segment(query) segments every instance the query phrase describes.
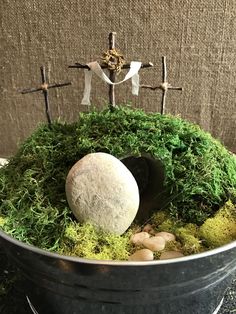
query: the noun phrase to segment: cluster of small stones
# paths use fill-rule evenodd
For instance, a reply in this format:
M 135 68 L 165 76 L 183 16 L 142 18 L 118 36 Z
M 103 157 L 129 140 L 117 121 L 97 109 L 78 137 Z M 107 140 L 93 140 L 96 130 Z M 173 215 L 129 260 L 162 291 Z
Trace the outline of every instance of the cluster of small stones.
M 147 224 L 140 233 L 138 232 L 132 235 L 130 241 L 137 249 L 133 254 L 129 256 L 129 261 L 150 261 L 154 260 L 154 253 L 160 253 L 159 260 L 176 258 L 185 256 L 179 251 L 170 251 L 165 249 L 167 242 L 173 241 L 177 240 L 174 234 L 167 232 L 155 232 L 155 231 L 150 224 Z

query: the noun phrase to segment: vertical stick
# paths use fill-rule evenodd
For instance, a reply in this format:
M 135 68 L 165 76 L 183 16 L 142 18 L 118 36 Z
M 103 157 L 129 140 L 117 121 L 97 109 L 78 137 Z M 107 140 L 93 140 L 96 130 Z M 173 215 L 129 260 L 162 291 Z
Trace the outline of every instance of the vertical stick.
M 42 89 L 45 101 L 45 109 L 48 122 L 49 126 L 51 124 L 51 120 L 49 108 L 48 90 L 48 88 L 46 75 L 46 71 L 44 66 L 41 66 L 40 68 L 42 80 Z
M 161 86 L 162 90 L 162 97 L 161 114 L 163 115 L 165 113 L 166 95 L 168 90 L 167 75 L 167 69 L 166 60 L 166 56 L 163 56 L 162 59 L 162 82 L 163 82 Z
M 165 112 L 165 110 L 166 96 L 167 90 L 162 90 L 162 101 L 161 110 L 161 114 L 162 116 Z
M 116 106 L 115 101 L 115 86 L 113 85 L 109 85 L 109 101 L 110 109 L 112 110 Z M 114 49 L 115 47 L 115 37 L 116 33 L 115 32 L 111 32 L 110 34 L 109 32 L 109 49 Z M 109 77 L 112 82 L 115 82 L 115 77 L 116 75 L 114 70 L 109 70 Z
M 45 109 L 48 122 L 49 125 L 51 125 L 51 119 L 49 109 L 49 103 L 48 94 L 48 90 L 43 90 L 43 93 L 45 101 Z
M 162 82 L 165 83 L 167 82 L 167 69 L 166 60 L 166 56 L 163 56 L 162 59 L 162 75 L 163 73 L 162 80 L 163 78 Z

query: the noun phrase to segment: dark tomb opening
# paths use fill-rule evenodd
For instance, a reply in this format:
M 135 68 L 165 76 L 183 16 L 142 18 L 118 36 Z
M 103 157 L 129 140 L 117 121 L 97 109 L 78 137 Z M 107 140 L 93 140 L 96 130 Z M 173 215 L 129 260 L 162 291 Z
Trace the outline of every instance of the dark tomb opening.
M 151 155 L 146 154 L 139 157 L 131 156 L 126 157 L 121 160 L 126 167 L 130 170 L 136 181 L 139 189 L 140 199 L 140 203 L 138 211 L 136 218 L 140 221 L 144 221 L 148 219 L 151 215 L 152 211 L 160 209 L 163 202 L 164 183 L 165 177 L 165 172 L 163 164 L 158 160 L 153 158 Z

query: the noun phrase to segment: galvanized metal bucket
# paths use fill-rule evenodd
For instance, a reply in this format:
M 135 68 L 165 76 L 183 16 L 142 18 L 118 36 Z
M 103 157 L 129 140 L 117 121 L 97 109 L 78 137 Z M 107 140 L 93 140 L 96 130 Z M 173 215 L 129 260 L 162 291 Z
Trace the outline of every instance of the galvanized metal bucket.
M 83 313 L 90 314 L 96 313 L 115 314 L 121 313 L 128 314 L 174 314 L 178 313 L 185 314 L 211 314 L 217 312 L 225 291 L 231 281 L 236 269 L 236 241 L 216 249 L 203 253 L 176 259 L 145 262 L 101 261 L 65 256 L 48 252 L 21 242 L 0 231 L 0 244 L 6 251 L 10 258 L 22 271 L 25 281 L 25 293 L 35 313 L 44 314 L 79 314 Z

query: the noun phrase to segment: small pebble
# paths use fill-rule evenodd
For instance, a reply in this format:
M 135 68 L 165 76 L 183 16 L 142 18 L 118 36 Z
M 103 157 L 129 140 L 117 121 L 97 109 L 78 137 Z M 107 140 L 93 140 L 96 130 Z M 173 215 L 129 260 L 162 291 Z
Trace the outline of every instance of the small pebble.
M 129 257 L 128 261 L 152 261 L 154 258 L 153 252 L 151 250 L 147 249 L 142 249 L 140 250 L 139 250 L 134 253 L 130 256 Z
M 167 259 L 177 258 L 185 256 L 180 252 L 178 251 L 165 251 L 167 252 L 163 252 L 160 256 L 160 260 Z
M 167 242 L 171 241 L 175 241 L 176 239 L 175 235 L 171 233 L 167 232 L 159 232 L 155 234 L 155 236 L 159 236 L 163 237 L 166 241 Z
M 146 232 L 140 232 L 132 235 L 130 240 L 131 242 L 132 243 L 137 246 L 140 245 L 142 245 L 144 239 L 146 239 L 150 237 L 150 235 Z
M 146 224 L 148 225 L 145 225 L 142 231 L 145 232 L 147 232 L 153 235 L 155 234 L 155 232 L 151 224 Z
M 142 243 L 143 245 L 144 246 L 152 251 L 160 251 L 164 249 L 165 248 L 165 244 L 166 242 L 164 238 L 159 236 L 156 236 L 151 238 L 145 239 L 144 239 Z

